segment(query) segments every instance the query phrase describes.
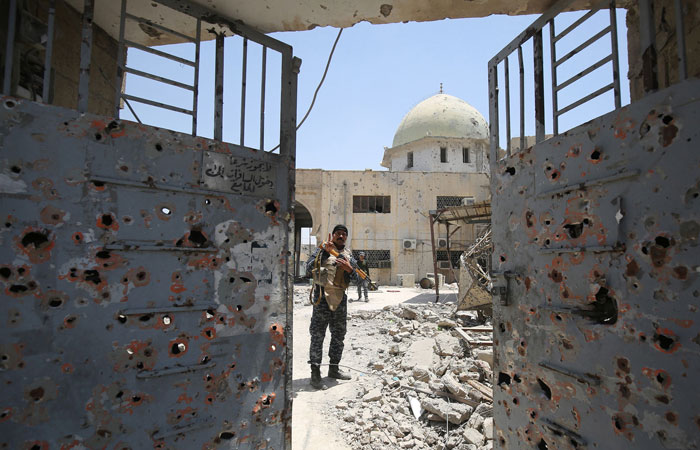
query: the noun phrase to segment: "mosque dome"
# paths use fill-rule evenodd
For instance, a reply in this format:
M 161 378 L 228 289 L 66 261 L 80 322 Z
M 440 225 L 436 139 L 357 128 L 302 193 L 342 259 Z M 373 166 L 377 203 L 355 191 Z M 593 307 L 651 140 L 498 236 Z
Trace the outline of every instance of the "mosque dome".
M 421 102 L 409 111 L 401 122 L 395 134 L 392 147 L 396 147 L 428 136 L 438 137 L 487 139 L 489 136 L 488 126 L 483 116 L 473 107 L 463 100 L 447 94 L 440 93 Z

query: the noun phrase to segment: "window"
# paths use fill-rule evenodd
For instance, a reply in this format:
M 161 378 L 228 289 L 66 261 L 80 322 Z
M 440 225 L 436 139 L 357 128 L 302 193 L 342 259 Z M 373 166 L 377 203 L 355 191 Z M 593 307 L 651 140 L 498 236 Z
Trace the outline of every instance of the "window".
M 463 159 L 463 163 L 470 163 L 469 150 L 469 148 L 467 147 L 463 147 L 462 150 Z
M 407 168 L 412 168 L 414 164 L 413 159 L 413 152 L 408 152 L 407 155 Z
M 390 213 L 390 196 L 353 196 L 353 213 Z
M 453 268 L 459 268 L 461 251 L 450 250 L 450 254 L 451 260 L 451 264 Z M 443 261 L 448 261 L 448 252 L 445 250 L 436 250 L 436 259 L 438 262 Z
M 447 163 L 447 148 L 445 147 L 441 147 L 440 150 L 440 162 L 443 163 Z
M 463 196 L 438 196 L 436 201 L 437 205 L 437 209 L 442 209 L 450 207 L 466 205 L 471 205 L 475 203 L 473 197 Z
M 359 255 L 360 251 L 365 253 L 365 259 L 367 263 L 369 268 L 391 268 L 391 263 L 390 250 L 353 250 L 352 253 L 354 259 L 359 260 Z

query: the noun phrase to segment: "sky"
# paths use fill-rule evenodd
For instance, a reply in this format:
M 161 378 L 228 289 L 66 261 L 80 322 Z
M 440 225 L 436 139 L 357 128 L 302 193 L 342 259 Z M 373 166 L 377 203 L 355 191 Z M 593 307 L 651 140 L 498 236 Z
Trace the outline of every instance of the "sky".
M 487 62 L 538 17 L 534 16 L 491 16 L 486 18 L 449 20 L 432 22 L 378 25 L 360 23 L 343 31 L 326 77 L 312 111 L 297 133 L 297 167 L 333 170 L 387 170 L 380 166 L 384 147 L 391 147 L 394 134 L 402 119 L 415 105 L 440 91 L 461 98 L 473 106 L 488 120 Z M 298 121 L 306 113 L 322 75 L 338 29 L 327 27 L 308 31 L 275 33 L 271 36 L 292 46 L 296 57 L 303 59 L 298 81 Z M 224 104 L 224 141 L 240 143 L 241 56 L 242 40 L 238 37 L 226 38 L 226 54 Z M 252 42 L 248 44 L 245 145 L 259 148 L 261 48 Z M 198 135 L 213 137 L 214 41 L 202 42 L 198 105 Z M 265 113 L 265 151 L 278 144 L 280 58 L 268 50 Z M 191 92 L 163 85 L 129 74 L 125 92 L 188 108 L 192 105 Z M 181 63 L 174 63 L 131 49 L 128 56 L 129 66 L 187 83 L 192 83 L 194 71 Z M 130 102 L 144 123 L 191 133 L 191 119 L 183 114 L 159 111 L 146 105 Z M 560 82 L 610 53 L 610 37 L 605 37 L 561 67 L 558 74 Z M 561 92 L 560 107 L 608 83 L 611 71 L 609 63 Z M 613 109 L 612 94 L 608 94 L 563 116 L 560 131 L 589 120 Z M 607 25 L 608 13 L 603 10 L 557 44 L 557 54 L 561 56 Z M 527 44 L 524 48 L 526 75 L 526 135 L 534 135 L 534 97 L 532 89 L 532 48 Z M 517 60 L 514 54 L 511 60 L 511 116 L 515 129 L 518 123 Z M 184 44 L 159 47 L 158 49 L 192 59 L 195 46 Z M 626 55 L 620 54 L 624 105 L 629 102 Z M 565 13 L 557 18 L 556 29 L 560 31 L 583 13 Z M 624 11 L 618 11 L 620 49 L 626 49 Z M 549 39 L 545 30 L 545 85 L 549 87 Z M 501 135 L 504 143 L 504 98 L 501 90 Z M 547 89 L 545 105 L 550 123 L 551 95 Z M 131 112 L 124 108 L 122 118 L 133 120 Z

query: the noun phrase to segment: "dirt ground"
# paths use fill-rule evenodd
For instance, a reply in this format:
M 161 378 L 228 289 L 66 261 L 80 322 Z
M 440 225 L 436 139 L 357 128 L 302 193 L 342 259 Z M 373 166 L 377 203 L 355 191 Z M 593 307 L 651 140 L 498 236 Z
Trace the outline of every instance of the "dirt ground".
M 308 302 L 309 286 L 296 285 L 295 290 L 293 358 L 293 405 L 292 450 L 336 449 L 340 450 L 356 448 L 358 443 L 346 442 L 351 434 L 343 433 L 345 422 L 338 417 L 337 410 L 348 402 L 360 398 L 366 393 L 367 385 L 381 385 L 382 370 L 375 370 L 380 366 L 371 362 L 382 359 L 377 357 L 389 351 L 386 341 L 387 334 L 367 325 L 371 323 L 364 319 L 371 317 L 379 311 L 403 304 L 422 309 L 435 301 L 435 292 L 418 288 L 384 287 L 378 292 L 370 292 L 370 302 L 351 302 L 348 309 L 348 330 L 345 341 L 345 349 L 341 363 L 359 370 L 349 370 L 353 377 L 351 381 L 337 381 L 326 377 L 327 366 L 322 366 L 323 381 L 327 388 L 322 390 L 314 390 L 309 386 L 310 372 L 308 363 L 309 341 L 308 331 L 312 310 Z M 445 286 L 441 291 L 440 303 L 453 306 L 456 301 L 456 288 Z M 323 363 L 328 363 L 327 354 L 331 334 L 327 333 L 324 343 Z M 356 290 L 351 286 L 349 290 L 350 298 L 356 298 Z

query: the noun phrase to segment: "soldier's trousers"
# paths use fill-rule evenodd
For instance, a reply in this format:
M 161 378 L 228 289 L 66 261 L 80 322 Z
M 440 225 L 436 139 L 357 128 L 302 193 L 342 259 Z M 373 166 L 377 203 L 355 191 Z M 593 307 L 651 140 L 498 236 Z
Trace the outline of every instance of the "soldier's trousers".
M 344 346 L 344 339 L 347 328 L 347 295 L 344 295 L 343 300 L 335 311 L 330 310 L 324 298 L 319 301 L 318 304 L 313 306 L 313 311 L 309 330 L 310 334 L 310 353 L 309 364 L 320 365 L 322 360 L 323 344 L 327 328 L 330 328 L 331 338 L 329 349 L 329 356 L 330 364 L 338 364 L 341 359 Z

